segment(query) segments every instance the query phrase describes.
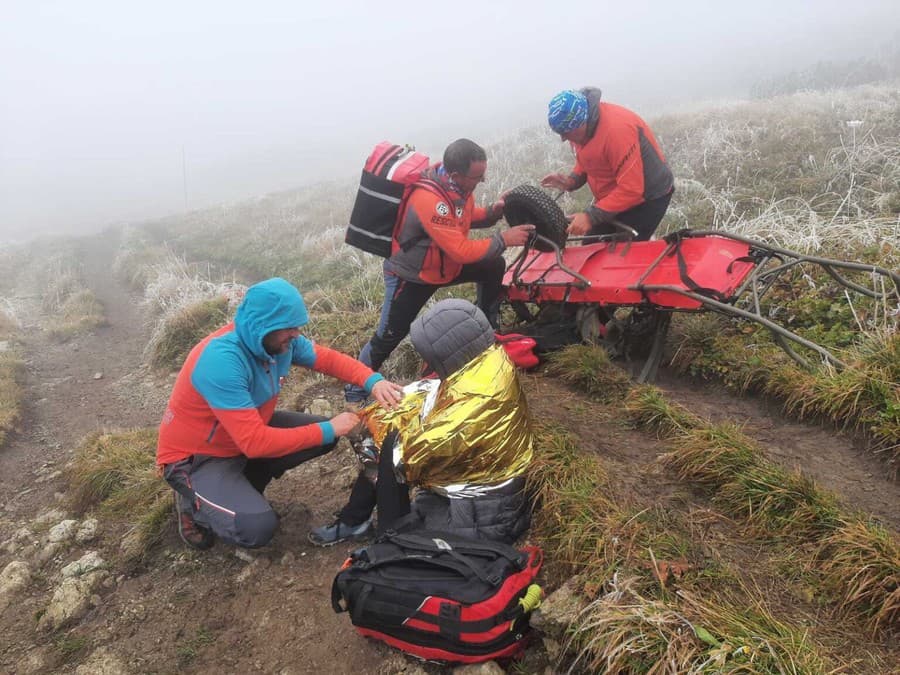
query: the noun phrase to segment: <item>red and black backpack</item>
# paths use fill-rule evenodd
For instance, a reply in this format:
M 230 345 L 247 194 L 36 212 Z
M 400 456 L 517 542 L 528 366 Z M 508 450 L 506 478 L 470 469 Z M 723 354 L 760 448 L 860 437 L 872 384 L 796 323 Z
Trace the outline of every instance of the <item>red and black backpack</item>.
M 332 588 L 332 606 L 336 612 L 349 612 L 352 623 L 360 634 L 386 643 L 420 658 L 455 663 L 473 663 L 519 655 L 525 645 L 531 612 L 541 603 L 542 590 L 534 581 L 543 561 L 540 548 L 530 547 L 519 550 L 503 543 L 470 539 L 443 532 L 416 530 L 408 533 L 389 532 L 367 547 L 354 551 L 334 580 Z
M 383 257 L 390 257 L 392 253 L 392 242 L 404 204 L 413 187 L 423 187 L 437 193 L 449 203 L 453 203 L 446 191 L 436 182 L 422 178 L 422 173 L 429 167 L 429 158 L 408 145 L 398 145 L 384 141 L 376 146 L 365 163 L 356 197 L 345 237 L 345 243 L 370 253 Z M 419 237 L 404 243 L 405 251 L 423 237 Z

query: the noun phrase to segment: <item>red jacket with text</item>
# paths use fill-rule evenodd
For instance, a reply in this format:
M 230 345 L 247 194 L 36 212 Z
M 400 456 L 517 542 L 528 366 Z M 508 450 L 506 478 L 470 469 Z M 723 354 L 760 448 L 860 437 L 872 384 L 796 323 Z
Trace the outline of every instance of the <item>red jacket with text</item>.
M 422 176 L 442 185 L 450 201 L 436 192 L 421 186 L 414 186 L 407 199 L 392 245 L 392 254 L 389 260 L 388 270 L 403 280 L 436 285 L 450 284 L 460 273 L 463 265 L 499 257 L 506 248 L 499 232 L 488 238 L 474 240 L 469 238 L 470 229 L 491 227 L 498 218 L 489 218 L 485 208 L 475 206 L 472 194 L 461 195 L 438 164 Z

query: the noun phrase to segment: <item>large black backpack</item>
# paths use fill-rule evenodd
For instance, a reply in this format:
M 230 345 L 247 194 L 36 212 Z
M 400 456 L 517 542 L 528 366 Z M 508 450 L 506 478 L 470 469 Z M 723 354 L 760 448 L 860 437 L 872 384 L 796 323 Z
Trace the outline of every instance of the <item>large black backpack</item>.
M 533 581 L 543 561 L 540 549 L 531 546 L 520 551 L 502 543 L 469 539 L 437 531 L 418 530 L 406 533 L 389 532 L 367 547 L 354 551 L 334 580 L 332 588 L 332 605 L 336 612 L 349 611 L 351 621 L 360 634 L 379 640 L 421 658 L 448 662 L 473 663 L 517 655 L 524 647 L 531 611 L 541 603 L 542 591 Z
M 356 197 L 345 236 L 345 243 L 370 253 L 383 257 L 390 257 L 392 252 L 392 241 L 407 198 L 414 187 L 423 187 L 441 196 L 448 204 L 452 204 L 450 197 L 440 185 L 433 181 L 422 178 L 421 174 L 428 168 L 429 158 L 410 146 L 394 144 L 385 141 L 377 145 L 367 159 L 362 172 Z M 428 235 L 423 235 L 404 243 L 404 251 Z

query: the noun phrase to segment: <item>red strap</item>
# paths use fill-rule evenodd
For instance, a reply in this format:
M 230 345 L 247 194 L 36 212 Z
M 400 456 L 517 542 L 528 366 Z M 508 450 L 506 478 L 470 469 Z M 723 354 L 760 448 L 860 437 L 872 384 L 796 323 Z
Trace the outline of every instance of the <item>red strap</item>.
M 393 145 L 385 152 L 384 156 L 376 160 L 371 172 L 379 176 L 385 165 L 390 159 L 399 155 L 402 150 L 401 146 L 397 145 Z

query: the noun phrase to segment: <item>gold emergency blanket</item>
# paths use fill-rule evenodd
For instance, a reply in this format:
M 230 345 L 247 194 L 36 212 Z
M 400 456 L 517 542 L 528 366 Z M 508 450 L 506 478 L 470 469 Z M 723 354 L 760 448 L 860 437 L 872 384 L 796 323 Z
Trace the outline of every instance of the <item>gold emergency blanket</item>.
M 522 474 L 532 460 L 533 440 L 526 401 L 514 366 L 501 346 L 494 345 L 440 383 L 438 391 L 429 391 L 429 381 L 420 382 L 417 390 L 407 393 L 397 409 L 389 412 L 376 405 L 368 407 L 360 413 L 379 448 L 386 436 L 395 429 L 400 433 L 394 449 L 394 465 L 410 484 L 444 492 L 448 489 L 497 484 Z

